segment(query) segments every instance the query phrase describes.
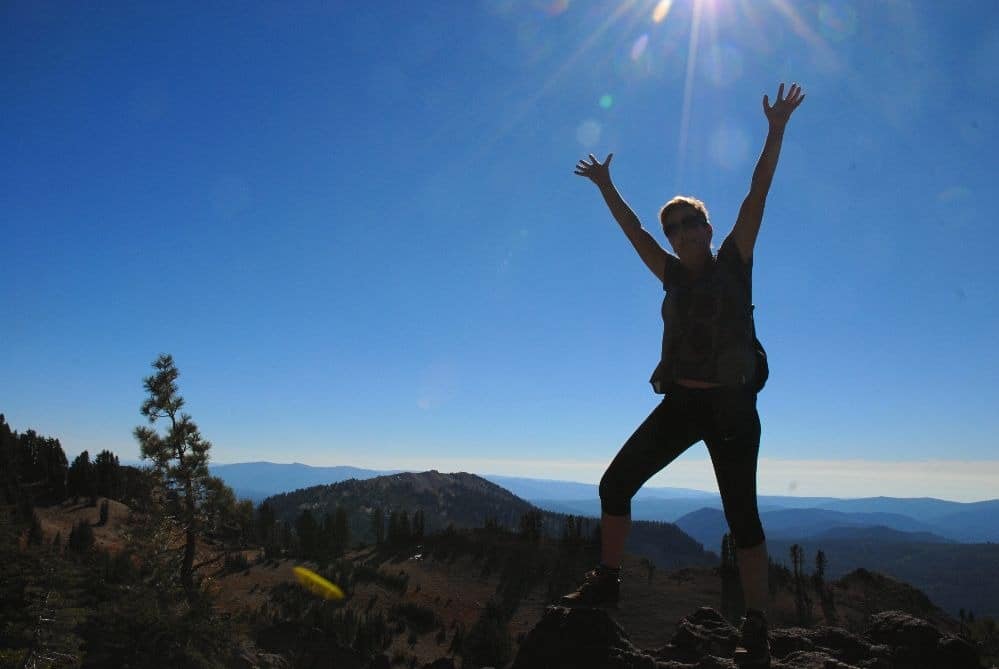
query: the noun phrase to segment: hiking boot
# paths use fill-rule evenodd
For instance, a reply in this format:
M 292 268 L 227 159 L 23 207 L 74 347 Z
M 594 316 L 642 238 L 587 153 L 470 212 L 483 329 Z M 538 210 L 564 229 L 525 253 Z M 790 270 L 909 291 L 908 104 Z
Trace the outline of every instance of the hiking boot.
M 768 624 L 764 613 L 754 609 L 747 609 L 740 628 L 740 640 L 736 648 L 734 659 L 739 667 L 765 668 L 770 666 L 770 648 L 768 638 Z
M 619 598 L 620 576 L 620 570 L 599 567 L 586 573 L 582 584 L 574 591 L 560 598 L 558 605 L 572 607 L 597 607 L 616 608 Z

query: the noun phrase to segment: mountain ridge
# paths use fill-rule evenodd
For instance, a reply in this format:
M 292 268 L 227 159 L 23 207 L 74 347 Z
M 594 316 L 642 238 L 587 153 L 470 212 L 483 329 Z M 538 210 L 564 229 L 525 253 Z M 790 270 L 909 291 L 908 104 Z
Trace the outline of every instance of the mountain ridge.
M 431 470 L 424 472 L 403 472 L 361 480 L 354 479 L 302 489 L 269 497 L 264 502 L 272 508 L 276 518 L 293 523 L 303 511 L 308 510 L 321 518 L 341 507 L 346 514 L 352 536 L 367 542 L 375 540 L 371 514 L 380 508 L 383 514 L 405 511 L 409 517 L 420 510 L 427 534 L 446 530 L 449 525 L 457 529 L 482 527 L 490 524 L 516 531 L 524 531 L 525 519 L 536 526 L 536 531 L 552 538 L 575 532 L 582 539 L 589 539 L 597 525 L 597 519 L 573 517 L 540 509 L 485 478 L 465 472 L 443 473 Z M 626 546 L 629 551 L 643 555 L 661 567 L 702 566 L 716 564 L 717 556 L 673 524 L 643 521 L 635 521 Z M 536 514 L 532 520 L 527 514 Z

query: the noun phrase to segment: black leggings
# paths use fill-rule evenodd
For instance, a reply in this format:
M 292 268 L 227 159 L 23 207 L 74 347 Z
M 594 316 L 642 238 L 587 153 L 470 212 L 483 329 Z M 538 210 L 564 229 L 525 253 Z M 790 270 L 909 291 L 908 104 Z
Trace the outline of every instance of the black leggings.
M 632 497 L 646 481 L 698 441 L 703 440 L 708 448 L 720 491 L 725 516 L 737 548 L 752 548 L 766 540 L 757 508 L 756 475 L 760 436 L 760 422 L 756 407 L 756 393 L 748 387 L 724 387 L 698 390 L 671 385 L 662 401 L 631 436 L 615 457 L 602 477 L 599 489 L 602 512 L 617 516 L 630 515 Z

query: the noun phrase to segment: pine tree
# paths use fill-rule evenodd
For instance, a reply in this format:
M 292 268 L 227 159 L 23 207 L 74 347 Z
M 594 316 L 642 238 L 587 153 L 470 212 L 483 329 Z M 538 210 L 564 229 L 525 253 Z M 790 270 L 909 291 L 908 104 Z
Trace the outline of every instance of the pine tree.
M 520 533 L 521 537 L 529 541 L 538 541 L 541 537 L 543 525 L 543 517 L 541 511 L 537 509 L 532 509 L 523 514 L 520 520 Z
M 335 508 L 333 529 L 335 540 L 335 553 L 339 555 L 349 548 L 350 538 L 350 531 L 348 515 L 344 507 L 339 505 Z
M 267 502 L 263 502 L 257 510 L 257 516 L 256 527 L 258 540 L 265 548 L 271 545 L 275 542 L 274 532 L 276 517 L 273 509 Z
M 422 509 L 418 509 L 414 512 L 412 526 L 413 539 L 418 542 L 423 540 L 425 529 L 425 515 Z
M 203 503 L 205 483 L 209 477 L 208 462 L 211 444 L 203 438 L 190 415 L 181 412 L 185 400 L 178 394 L 177 380 L 179 373 L 171 355 L 161 354 L 153 364 L 156 373 L 144 379 L 144 386 L 148 395 L 141 407 L 141 413 L 154 425 L 158 419 L 167 419 L 169 423 L 166 434 L 162 436 L 151 428 L 142 426 L 135 428 L 134 435 L 140 444 L 142 458 L 152 460 L 160 484 L 165 490 L 168 499 L 174 499 L 176 515 L 185 533 L 184 555 L 180 570 L 180 580 L 192 603 L 196 596 L 194 584 L 194 561 L 197 539 L 201 531 L 200 509 Z
M 296 521 L 296 531 L 298 535 L 300 550 L 303 557 L 307 559 L 312 559 L 316 557 L 319 537 L 319 528 L 311 512 L 307 508 L 301 512 Z
M 93 464 L 96 491 L 97 495 L 113 499 L 120 500 L 123 492 L 122 475 L 118 457 L 108 450 L 103 450 L 95 458 Z
M 797 544 L 793 544 L 790 548 L 790 555 L 792 562 L 793 576 L 796 582 L 801 580 L 802 576 L 803 564 L 804 556 L 802 547 Z
M 385 539 L 385 522 L 384 513 L 381 507 L 375 507 L 371 513 L 371 518 L 372 530 L 375 540 L 376 545 L 383 543 Z
M 796 614 L 800 625 L 807 626 L 811 623 L 811 617 L 812 601 L 808 594 L 805 585 L 805 581 L 804 566 L 805 556 L 803 548 L 799 544 L 795 544 L 790 547 L 790 552 L 793 568 L 793 580 L 795 595 Z
M 94 536 L 93 531 L 89 524 L 85 521 L 81 521 L 71 529 L 68 545 L 68 549 L 81 554 L 90 550 L 94 544 Z
M 395 545 L 400 541 L 399 536 L 399 515 L 397 511 L 393 510 L 389 514 L 387 532 L 388 544 Z
M 67 494 L 76 502 L 82 497 L 94 497 L 97 493 L 96 480 L 93 465 L 90 460 L 89 452 L 85 450 L 75 458 L 67 473 Z
M 824 600 L 825 596 L 825 573 L 827 562 L 825 554 L 822 550 L 818 550 L 816 554 L 815 563 L 815 570 L 811 577 L 812 583 L 815 590 L 819 597 Z
M 409 515 L 407 510 L 403 509 L 399 514 L 398 518 L 397 527 L 400 542 L 405 543 L 409 542 L 412 536 Z

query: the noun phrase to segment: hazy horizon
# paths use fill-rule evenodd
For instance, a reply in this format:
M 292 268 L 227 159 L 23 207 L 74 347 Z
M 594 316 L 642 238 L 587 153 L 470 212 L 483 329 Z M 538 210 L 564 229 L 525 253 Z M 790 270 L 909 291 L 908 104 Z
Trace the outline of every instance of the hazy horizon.
M 917 495 L 879 491 L 872 492 L 870 488 L 855 487 L 852 492 L 843 492 L 843 487 L 812 488 L 813 492 L 805 492 L 811 487 L 810 482 L 799 483 L 782 491 L 776 488 L 764 489 L 772 472 L 785 472 L 817 471 L 815 462 L 808 468 L 799 463 L 786 463 L 763 460 L 760 471 L 769 473 L 760 480 L 760 495 L 779 495 L 793 497 L 834 497 L 847 499 L 877 497 L 919 498 L 928 497 L 965 503 L 998 499 L 995 495 L 980 497 L 960 494 L 956 489 L 940 488 L 947 491 L 937 495 L 930 491 Z M 582 479 L 564 478 L 567 474 L 559 474 L 559 469 L 541 470 L 530 468 L 514 473 L 510 471 L 486 471 L 469 466 L 452 468 L 437 466 L 365 466 L 354 463 L 314 464 L 299 462 L 275 462 L 271 459 L 222 463 L 212 461 L 209 465 L 251 464 L 257 462 L 272 464 L 299 464 L 311 467 L 350 467 L 380 471 L 396 470 L 414 472 L 435 470 L 445 473 L 466 472 L 484 476 L 503 476 L 597 485 L 605 464 L 590 463 L 591 471 L 597 471 L 596 478 Z M 665 472 L 651 479 L 645 487 L 690 489 L 718 493 L 717 487 L 710 469 L 710 461 L 706 460 L 674 463 L 673 472 Z M 826 475 L 841 467 L 845 477 L 872 466 L 871 462 L 823 462 L 818 475 Z M 955 463 L 927 462 L 921 464 L 927 477 Z M 898 467 L 899 463 L 873 463 L 882 467 L 869 472 L 869 477 L 885 478 L 887 468 Z M 999 475 L 999 467 L 992 471 L 978 473 L 985 479 Z M 904 472 L 902 478 L 907 486 L 912 483 L 913 472 Z M 955 478 L 971 473 L 966 470 L 951 474 Z M 838 490 L 841 492 L 822 492 L 822 490 Z M 549 470 L 550 475 L 538 474 Z M 889 483 L 888 490 L 895 489 Z M 466 461 L 471 466 L 475 461 Z M 580 462 L 573 466 L 583 466 Z

